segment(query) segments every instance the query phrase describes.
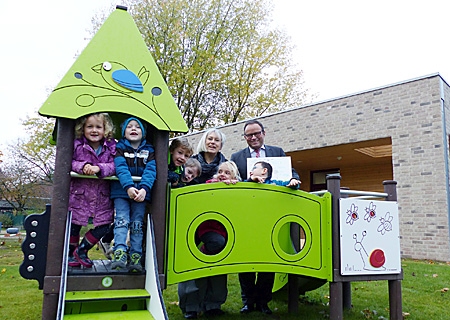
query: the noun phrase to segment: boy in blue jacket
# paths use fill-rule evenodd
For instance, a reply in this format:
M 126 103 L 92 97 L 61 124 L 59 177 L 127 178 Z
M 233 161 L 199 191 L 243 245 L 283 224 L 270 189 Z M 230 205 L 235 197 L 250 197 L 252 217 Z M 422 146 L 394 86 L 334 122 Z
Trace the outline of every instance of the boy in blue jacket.
M 129 272 L 142 272 L 141 256 L 142 257 L 143 228 L 146 205 L 150 200 L 152 187 L 156 178 L 156 164 L 153 146 L 145 141 L 146 128 L 138 118 L 130 117 L 124 121 L 121 126 L 123 138 L 119 140 L 116 146 L 116 155 L 114 159 L 116 174 L 119 180 L 111 182 L 111 197 L 114 201 L 116 213 L 114 225 L 114 257 L 111 267 L 114 269 L 123 269 L 127 267 L 128 255 L 127 257 L 128 247 L 126 243 L 128 231 L 130 231 L 130 249 L 129 247 L 130 260 L 128 267 Z M 132 176 L 142 177 L 140 181 L 133 181 Z
M 271 165 L 267 162 L 261 161 L 257 161 L 254 165 L 251 172 L 250 171 L 250 176 L 247 182 L 255 182 L 259 183 L 272 184 L 281 186 L 285 186 L 289 187 L 293 189 L 299 189 L 300 185 L 300 181 L 295 179 L 291 179 L 290 181 L 272 180 L 272 175 L 273 169 Z

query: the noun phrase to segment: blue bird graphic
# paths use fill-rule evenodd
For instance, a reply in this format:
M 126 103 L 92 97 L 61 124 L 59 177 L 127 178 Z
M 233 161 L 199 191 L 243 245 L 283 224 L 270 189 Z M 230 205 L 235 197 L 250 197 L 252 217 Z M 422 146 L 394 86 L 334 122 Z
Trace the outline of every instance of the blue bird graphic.
M 138 97 L 131 94 L 134 92 L 143 93 L 146 85 L 150 77 L 150 71 L 144 66 L 141 67 L 137 75 L 131 71 L 122 63 L 115 61 L 106 61 L 92 66 L 91 70 L 100 75 L 102 80 L 108 85 L 101 85 L 97 79 L 96 81 L 88 80 L 89 77 L 85 77 L 82 72 L 77 71 L 73 74 L 75 78 L 82 81 L 93 88 L 106 89 L 109 93 L 98 94 L 85 90 L 85 93 L 77 95 L 75 99 L 76 104 L 81 107 L 89 107 L 95 104 L 96 100 L 106 97 L 110 98 L 114 96 L 132 99 L 139 102 L 150 110 L 164 123 L 167 128 L 171 128 L 169 126 L 159 113 L 158 109 L 154 102 L 154 97 L 162 94 L 161 88 L 157 86 L 152 87 L 150 91 L 145 93 L 150 93 L 152 99 L 150 103 L 146 103 Z
M 92 70 L 101 75 L 104 81 L 114 88 L 115 86 L 118 90 L 118 87 L 122 88 L 122 92 L 124 88 L 125 89 L 130 91 L 143 93 L 144 87 L 149 77 L 150 72 L 143 66 L 139 71 L 139 74 L 137 75 L 132 71 L 126 68 L 126 66 L 119 62 L 112 62 L 106 61 L 92 67 Z
M 143 86 L 140 80 L 133 72 L 129 70 L 121 69 L 122 70 L 117 70 L 112 73 L 112 78 L 114 82 L 123 87 L 130 90 L 137 92 L 143 92 Z

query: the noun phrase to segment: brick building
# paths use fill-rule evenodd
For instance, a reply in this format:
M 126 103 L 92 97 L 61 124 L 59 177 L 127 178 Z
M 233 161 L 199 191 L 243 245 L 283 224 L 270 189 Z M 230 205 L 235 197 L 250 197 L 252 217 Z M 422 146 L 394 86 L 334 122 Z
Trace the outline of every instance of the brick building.
M 281 146 L 292 159 L 292 164 L 301 176 L 302 190 L 310 191 L 323 189 L 326 173 L 339 172 L 341 176 L 341 186 L 356 190 L 384 192 L 382 182 L 386 180 L 396 180 L 400 216 L 401 252 L 403 258 L 432 259 L 450 262 L 449 213 L 449 173 L 450 87 L 438 73 L 422 77 L 292 109 L 259 118 L 266 130 L 266 144 Z M 246 143 L 242 136 L 244 121 L 220 127 L 228 138 L 222 151 L 228 159 L 232 153 L 246 147 Z M 202 132 L 186 135 L 196 148 Z

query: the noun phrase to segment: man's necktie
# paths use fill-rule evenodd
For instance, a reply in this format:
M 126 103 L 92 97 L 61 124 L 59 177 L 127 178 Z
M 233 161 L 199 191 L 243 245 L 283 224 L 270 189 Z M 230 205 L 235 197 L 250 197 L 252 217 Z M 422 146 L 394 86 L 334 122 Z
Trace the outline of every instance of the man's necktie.
M 260 157 L 260 149 L 255 149 L 255 157 L 258 158 Z

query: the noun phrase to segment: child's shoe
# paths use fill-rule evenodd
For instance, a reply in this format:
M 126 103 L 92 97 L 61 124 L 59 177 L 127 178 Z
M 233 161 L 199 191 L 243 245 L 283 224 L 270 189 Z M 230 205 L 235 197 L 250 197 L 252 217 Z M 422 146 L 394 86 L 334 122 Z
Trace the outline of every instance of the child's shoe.
M 81 265 L 81 264 L 77 259 L 76 260 L 74 256 L 69 256 L 68 259 L 68 266 L 73 267 L 80 267 Z
M 78 247 L 76 249 L 73 253 L 75 259 L 82 265 L 87 268 L 92 268 L 93 264 L 94 264 L 92 260 L 88 257 L 87 253 L 93 246 L 86 238 L 86 236 L 85 236 Z
M 111 265 L 111 268 L 114 269 L 122 269 L 126 268 L 127 260 L 127 254 L 124 250 L 120 249 L 119 249 L 114 252 L 114 259 Z
M 68 261 L 68 266 L 71 267 L 80 267 L 81 265 L 79 261 L 75 258 L 73 254 L 74 252 L 77 248 L 79 239 L 78 238 L 74 244 L 69 244 Z
M 112 260 L 111 252 L 112 253 L 111 243 L 103 242 L 103 239 L 100 239 L 98 243 L 99 247 L 102 251 L 104 255 L 107 259 Z
M 94 264 L 92 260 L 87 256 L 87 250 L 84 250 L 80 248 L 82 247 L 78 247 L 74 252 L 74 259 L 77 260 L 80 265 L 82 265 L 87 268 L 92 268 L 93 264 Z
M 137 253 L 133 253 L 131 256 L 131 260 L 128 268 L 129 272 L 133 272 L 135 273 L 140 272 L 138 273 L 142 272 L 143 269 L 141 263 L 141 255 Z

